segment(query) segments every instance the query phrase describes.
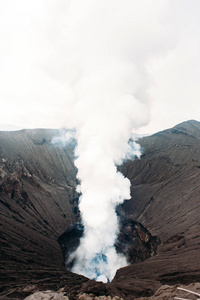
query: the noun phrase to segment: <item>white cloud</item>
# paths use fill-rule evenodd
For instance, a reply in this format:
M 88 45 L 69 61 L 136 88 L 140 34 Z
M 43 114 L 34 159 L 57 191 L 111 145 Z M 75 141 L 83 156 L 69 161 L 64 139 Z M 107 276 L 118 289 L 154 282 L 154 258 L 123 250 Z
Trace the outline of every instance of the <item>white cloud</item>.
M 175 46 L 164 55 L 157 56 L 148 63 L 147 68 L 152 81 L 149 90 L 151 101 L 151 121 L 149 125 L 141 130 L 141 132 L 154 132 L 177 125 L 177 123 L 191 119 L 195 119 L 200 121 L 200 112 L 199 108 L 200 98 L 200 55 L 200 40 L 199 36 L 200 20 L 198 14 L 200 7 L 200 1 L 174 1 L 172 13 L 177 17 L 173 22 L 178 23 L 178 34 Z

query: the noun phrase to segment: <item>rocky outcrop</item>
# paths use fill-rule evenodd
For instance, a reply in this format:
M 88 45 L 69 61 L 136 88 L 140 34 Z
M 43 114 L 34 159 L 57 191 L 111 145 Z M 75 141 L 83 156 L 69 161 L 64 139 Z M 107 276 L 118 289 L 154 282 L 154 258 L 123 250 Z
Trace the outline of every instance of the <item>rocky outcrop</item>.
M 127 218 L 121 217 L 120 222 L 120 232 L 117 239 L 115 246 L 118 253 L 122 253 L 126 257 L 129 264 L 135 264 L 133 263 L 141 262 L 157 254 L 157 248 L 160 243 L 160 239 L 155 236 L 153 237 L 149 231 L 140 223 Z
M 193 283 L 187 286 L 179 285 L 172 286 L 166 285 L 161 286 L 154 295 L 150 297 L 145 297 L 135 299 L 137 300 L 156 300 L 165 299 L 169 300 L 180 299 L 186 299 L 197 300 L 198 296 L 198 293 L 200 296 L 200 283 Z

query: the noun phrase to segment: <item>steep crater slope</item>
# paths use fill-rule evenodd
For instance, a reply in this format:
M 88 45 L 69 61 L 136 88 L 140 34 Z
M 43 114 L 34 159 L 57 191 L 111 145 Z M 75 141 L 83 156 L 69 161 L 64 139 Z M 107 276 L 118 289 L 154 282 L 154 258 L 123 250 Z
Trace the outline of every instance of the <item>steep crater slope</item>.
M 13 132 L 0 132 L 0 242 L 1 246 L 0 257 L 0 276 L 2 292 L 11 286 L 15 287 L 21 282 L 26 283 L 33 279 L 37 279 L 51 277 L 58 272 L 65 272 L 63 264 L 62 255 L 57 240 L 58 236 L 62 234 L 75 220 L 73 209 L 75 197 L 76 171 L 73 162 L 73 147 L 68 146 L 67 148 L 60 145 L 53 145 L 51 141 L 53 137 L 59 135 L 59 130 L 48 130 L 39 129 L 35 130 L 24 130 Z
M 180 124 L 171 129 L 167 130 L 139 140 L 140 144 L 144 150 L 141 160 L 125 163 L 121 168 L 122 172 L 131 180 L 131 189 L 132 199 L 124 203 L 120 209 L 121 213 L 136 221 L 140 222 L 154 235 L 158 236 L 161 240 L 157 255 L 143 262 L 125 268 L 118 271 L 113 282 L 117 287 L 127 291 L 129 293 L 138 289 L 142 291 L 148 280 L 153 284 L 162 283 L 172 284 L 177 283 L 190 283 L 200 280 L 200 189 L 200 123 L 195 121 L 189 121 Z M 126 283 L 122 281 L 124 277 L 127 279 Z

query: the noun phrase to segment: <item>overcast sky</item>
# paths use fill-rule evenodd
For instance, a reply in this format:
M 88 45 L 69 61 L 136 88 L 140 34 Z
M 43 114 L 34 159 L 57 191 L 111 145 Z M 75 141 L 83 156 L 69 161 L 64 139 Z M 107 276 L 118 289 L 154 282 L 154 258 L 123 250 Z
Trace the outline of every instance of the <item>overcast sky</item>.
M 107 89 L 105 83 L 101 84 L 107 64 L 109 69 L 107 84 L 112 85 L 114 81 L 120 84 L 120 96 L 122 90 L 129 91 L 148 107 L 150 117 L 148 125 L 135 130 L 139 133 L 151 133 L 171 127 L 180 122 L 191 119 L 200 120 L 200 0 L 192 0 L 101 0 L 0 0 L 0 103 L 1 107 L 0 124 L 11 124 L 25 128 L 34 128 L 38 127 L 53 128 L 69 126 L 68 119 L 76 97 L 82 96 L 79 91 L 84 83 L 84 93 L 93 94 L 91 87 L 99 90 L 104 98 L 102 90 Z M 91 80 L 96 77 L 95 85 Z M 130 90 L 130 86 L 136 87 Z

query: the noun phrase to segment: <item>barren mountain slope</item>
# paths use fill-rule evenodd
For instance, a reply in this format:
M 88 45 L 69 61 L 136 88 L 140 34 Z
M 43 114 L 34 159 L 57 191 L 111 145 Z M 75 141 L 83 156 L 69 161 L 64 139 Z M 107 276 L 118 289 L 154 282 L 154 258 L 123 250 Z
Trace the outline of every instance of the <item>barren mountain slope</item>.
M 189 121 L 178 125 L 173 128 L 142 139 L 139 142 L 144 150 L 141 160 L 126 163 L 122 168 L 124 174 L 131 180 L 132 186 L 132 200 L 124 202 L 122 213 L 140 222 L 154 235 L 158 236 L 161 240 L 157 255 L 143 262 L 125 268 L 118 271 L 113 283 L 124 290 L 136 290 L 138 285 L 141 291 L 146 284 L 146 280 L 163 283 L 189 283 L 200 280 L 200 123 L 195 121 Z M 126 283 L 122 282 L 122 278 L 127 278 Z M 144 285 L 140 279 L 144 279 Z
M 74 191 L 75 183 L 75 175 L 76 171 L 73 162 L 73 151 L 72 147 L 64 148 L 60 145 L 53 145 L 51 142 L 52 138 L 60 133 L 56 130 L 42 130 L 25 130 L 13 132 L 0 132 L 0 242 L 1 244 L 0 273 L 3 289 L 22 280 L 24 282 L 28 281 L 32 278 L 38 278 L 48 276 L 48 272 L 57 270 L 64 271 L 62 256 L 57 239 L 74 221 L 73 204 L 73 200 L 76 196 Z M 46 272 L 46 276 L 41 274 Z

